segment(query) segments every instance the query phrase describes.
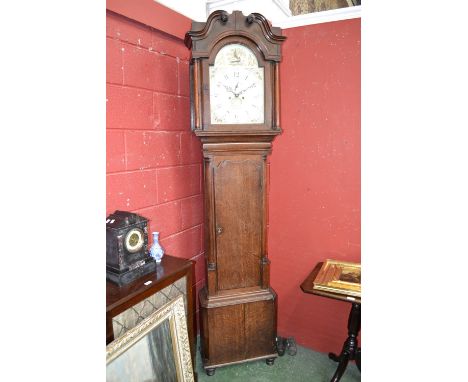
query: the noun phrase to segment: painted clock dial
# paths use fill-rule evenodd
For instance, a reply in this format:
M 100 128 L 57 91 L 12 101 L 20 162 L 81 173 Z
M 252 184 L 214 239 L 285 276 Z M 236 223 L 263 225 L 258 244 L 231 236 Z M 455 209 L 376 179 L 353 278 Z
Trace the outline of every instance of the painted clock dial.
M 259 67 L 257 59 L 253 52 L 247 46 L 237 43 L 227 45 L 220 49 L 215 59 L 214 65 L 209 67 L 211 124 L 260 124 L 264 123 L 264 67 Z

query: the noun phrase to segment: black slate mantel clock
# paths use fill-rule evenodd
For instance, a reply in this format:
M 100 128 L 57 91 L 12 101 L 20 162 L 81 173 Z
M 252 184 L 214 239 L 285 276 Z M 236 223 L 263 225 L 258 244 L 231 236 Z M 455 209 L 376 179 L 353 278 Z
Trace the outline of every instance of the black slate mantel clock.
M 120 286 L 128 284 L 143 276 L 156 270 L 156 261 L 149 255 L 147 247 L 148 242 L 147 223 L 147 219 L 134 213 L 116 210 L 115 212 L 107 217 L 106 224 L 106 279 Z
M 229 364 L 264 359 L 271 365 L 277 355 L 275 347 L 277 306 L 276 295 L 269 282 L 269 265 L 267 242 L 267 156 L 271 153 L 272 141 L 281 132 L 280 115 L 279 63 L 281 59 L 281 44 L 285 39 L 279 28 L 271 27 L 265 17 L 257 13 L 244 16 L 239 10 L 229 14 L 224 11 L 214 11 L 205 23 L 193 22 L 191 31 L 187 32 L 185 42 L 192 54 L 190 69 L 192 130 L 202 140 L 204 161 L 205 249 L 207 284 L 199 293 L 200 309 L 202 357 L 205 370 L 211 376 L 217 368 Z

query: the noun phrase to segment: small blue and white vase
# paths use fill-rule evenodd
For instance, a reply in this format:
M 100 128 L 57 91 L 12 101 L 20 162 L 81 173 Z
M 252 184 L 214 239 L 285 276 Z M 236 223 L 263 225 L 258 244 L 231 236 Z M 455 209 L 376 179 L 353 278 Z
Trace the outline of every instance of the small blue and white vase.
M 152 233 L 153 237 L 153 244 L 151 245 L 150 252 L 150 256 L 154 258 L 156 262 L 156 263 L 160 263 L 162 258 L 164 255 L 164 250 L 160 244 L 159 241 L 159 232 L 154 232 Z

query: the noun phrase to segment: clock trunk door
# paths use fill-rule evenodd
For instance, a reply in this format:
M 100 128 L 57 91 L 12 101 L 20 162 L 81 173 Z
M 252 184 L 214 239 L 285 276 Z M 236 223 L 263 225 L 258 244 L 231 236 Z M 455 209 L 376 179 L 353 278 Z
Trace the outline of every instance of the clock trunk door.
M 261 157 L 249 156 L 230 156 L 218 157 L 215 162 L 214 171 L 216 249 L 217 277 L 217 287 L 219 291 L 260 286 L 260 260 L 262 255 L 263 209 L 263 184 L 264 162 Z

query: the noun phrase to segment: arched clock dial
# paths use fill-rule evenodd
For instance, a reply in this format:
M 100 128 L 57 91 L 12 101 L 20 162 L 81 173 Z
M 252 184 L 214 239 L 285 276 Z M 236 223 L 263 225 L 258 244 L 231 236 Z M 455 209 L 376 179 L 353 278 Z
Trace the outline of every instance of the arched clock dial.
M 257 58 L 249 48 L 241 44 L 236 43 L 226 45 L 218 52 L 214 64 L 209 69 L 210 91 L 211 124 L 260 124 L 264 123 L 264 68 L 258 66 Z

